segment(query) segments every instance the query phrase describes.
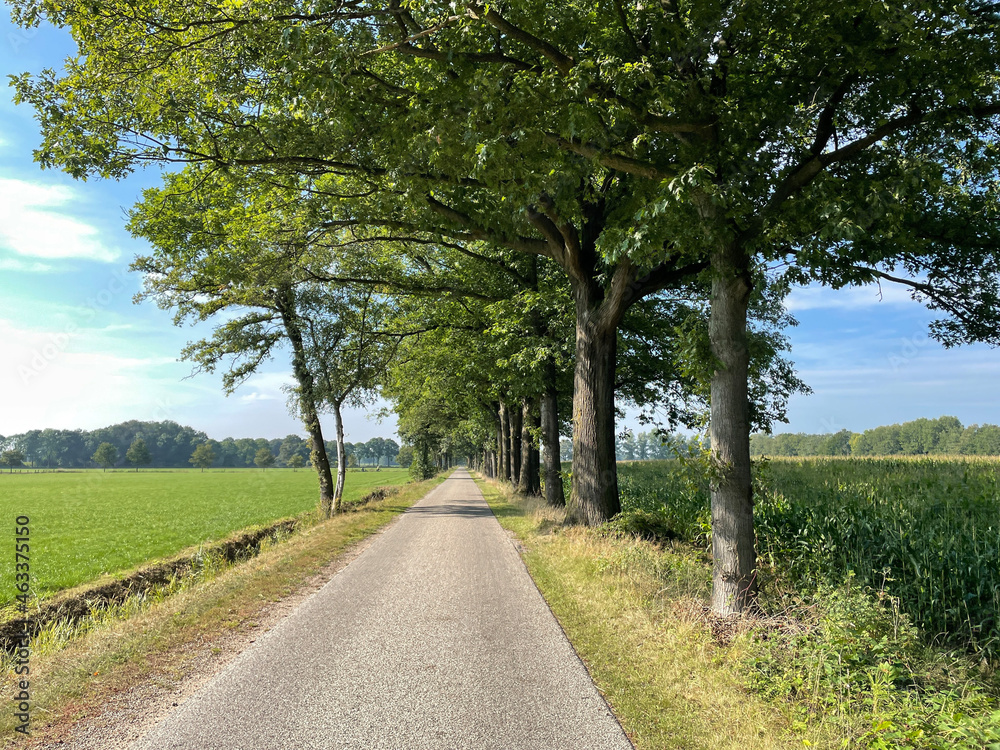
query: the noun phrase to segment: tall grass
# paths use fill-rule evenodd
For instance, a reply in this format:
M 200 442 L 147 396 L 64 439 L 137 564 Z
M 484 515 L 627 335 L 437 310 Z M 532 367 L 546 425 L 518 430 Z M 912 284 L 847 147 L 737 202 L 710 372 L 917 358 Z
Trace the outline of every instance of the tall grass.
M 762 570 L 799 589 L 815 590 L 818 585 L 842 583 L 850 572 L 861 582 L 897 596 L 904 611 L 932 640 L 967 647 L 993 661 L 1000 659 L 1000 502 L 996 461 L 985 460 L 842 459 L 774 460 L 758 464 L 755 482 L 755 517 Z M 704 470 L 693 462 L 664 461 L 621 465 L 620 482 L 624 519 L 635 513 L 653 516 L 671 533 L 703 546 L 710 540 L 708 488 Z

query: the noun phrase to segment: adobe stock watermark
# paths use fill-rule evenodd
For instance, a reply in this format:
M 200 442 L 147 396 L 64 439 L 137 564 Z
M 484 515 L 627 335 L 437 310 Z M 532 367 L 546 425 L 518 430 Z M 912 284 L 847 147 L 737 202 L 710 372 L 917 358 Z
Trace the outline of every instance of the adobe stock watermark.
M 34 40 L 41 30 L 37 27 L 19 28 L 9 31 L 7 35 L 7 45 L 16 55 L 24 47 Z
M 79 321 L 71 321 L 60 331 L 48 334 L 49 341 L 39 348 L 34 349 L 27 364 L 18 365 L 18 373 L 23 384 L 28 385 L 34 379 L 39 376 L 64 352 L 83 325 L 91 321 L 103 310 L 109 307 L 112 302 L 126 290 L 127 270 L 114 270 L 111 275 L 111 279 L 99 293 L 87 299 L 84 311 Z
M 836 434 L 845 428 L 834 418 L 827 417 L 820 420 L 822 429 L 824 433 Z
M 908 365 L 919 356 L 921 350 L 925 348 L 929 342 L 929 338 L 925 332 L 919 332 L 909 337 L 900 339 L 900 347 L 887 356 L 891 368 L 894 373 L 899 372 L 900 369 Z

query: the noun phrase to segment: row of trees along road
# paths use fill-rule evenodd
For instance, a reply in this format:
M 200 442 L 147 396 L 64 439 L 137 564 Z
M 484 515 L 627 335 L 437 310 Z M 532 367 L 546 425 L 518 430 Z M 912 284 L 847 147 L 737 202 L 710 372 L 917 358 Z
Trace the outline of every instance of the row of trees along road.
M 313 406 L 334 408 L 387 371 L 408 435 L 495 446 L 497 474 L 519 467 L 517 434 L 544 433 L 569 414 L 574 444 L 570 515 L 598 524 L 619 510 L 614 454 L 614 398 L 630 313 L 638 316 L 635 350 L 678 359 L 640 363 L 669 380 L 682 419 L 687 397 L 708 399 L 715 477 L 712 488 L 714 610 L 725 615 L 754 605 L 756 586 L 749 437 L 755 417 L 763 424 L 790 388 L 767 314 L 754 331 L 754 306 L 766 310 L 787 283 L 817 282 L 836 288 L 875 281 L 903 283 L 942 316 L 931 332 L 947 344 L 997 339 L 997 222 L 998 7 L 992 2 L 782 0 L 771 4 L 573 1 L 545 6 L 523 0 L 406 4 L 391 0 L 309 3 L 192 4 L 183 0 L 86 4 L 9 0 L 23 25 L 45 19 L 71 27 L 81 55 L 60 71 L 16 79 L 17 100 L 34 104 L 44 137 L 36 159 L 78 176 L 118 177 L 145 163 L 188 165 L 145 198 L 132 226 L 157 248 L 153 258 L 138 262 L 154 297 L 185 315 L 208 315 L 225 307 L 243 317 L 188 353 L 207 368 L 225 353 L 241 357 L 232 384 L 272 348 L 278 326 L 293 352 L 298 407 L 318 449 L 322 446 Z M 485 307 L 462 306 L 483 285 L 484 306 L 506 298 L 517 311 L 526 357 L 505 354 L 516 327 L 488 320 L 489 344 L 478 344 Z M 393 322 L 432 296 L 457 314 L 426 337 Z M 370 338 L 394 355 L 435 387 L 422 396 L 379 356 L 357 356 Z M 490 267 L 489 275 L 453 289 L 435 287 L 434 276 L 466 261 Z M 552 420 L 551 384 L 572 373 L 571 407 Z M 439 348 L 465 344 L 468 355 L 495 348 L 467 368 Z M 316 459 L 324 505 L 335 508 L 328 470 Z M 339 343 L 333 327 L 350 318 L 355 344 Z M 347 377 L 315 370 L 328 360 L 346 365 Z M 399 338 L 360 337 L 361 328 L 394 330 Z M 776 374 L 777 392 L 754 377 L 754 369 Z M 425 353 L 442 371 L 414 370 Z M 641 338 L 651 309 L 656 340 Z M 558 333 L 568 310 L 573 336 Z M 430 432 L 448 423 L 448 437 Z

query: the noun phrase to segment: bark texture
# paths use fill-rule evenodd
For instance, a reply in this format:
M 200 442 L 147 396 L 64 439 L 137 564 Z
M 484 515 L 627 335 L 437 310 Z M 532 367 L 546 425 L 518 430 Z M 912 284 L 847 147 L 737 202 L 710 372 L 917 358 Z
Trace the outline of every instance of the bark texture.
M 606 522 L 620 511 L 615 452 L 614 378 L 617 349 L 617 326 L 596 325 L 587 313 L 579 310 L 581 302 L 578 297 L 573 408 L 573 463 L 570 514 L 575 520 L 594 526 Z
M 557 394 L 554 387 L 543 394 L 541 400 L 541 427 L 545 461 L 545 497 L 548 504 L 556 507 L 565 506 L 565 501 L 560 456 Z
M 508 408 L 508 417 L 510 424 L 510 440 L 511 472 L 510 481 L 515 486 L 519 485 L 522 465 L 522 411 L 520 405 L 515 405 Z
M 711 293 L 710 336 L 712 353 L 719 363 L 711 378 L 711 448 L 716 477 L 711 490 L 713 561 L 712 611 L 719 615 L 728 616 L 756 606 L 758 589 L 755 548 L 749 431 L 747 311 L 752 284 L 748 257 L 735 242 L 713 253 L 713 277 Z
M 499 408 L 500 428 L 500 440 L 499 444 L 500 458 L 500 474 L 499 478 L 504 481 L 510 481 L 511 477 L 510 434 L 510 425 L 508 417 L 508 409 L 502 401 Z
M 533 399 L 526 397 L 522 401 L 521 461 L 521 467 L 518 485 L 518 492 L 527 495 L 538 495 L 540 487 L 537 452 L 534 441 L 537 434 L 537 417 L 535 411 Z
M 333 501 L 333 512 L 338 513 L 341 509 L 343 492 L 346 479 L 347 459 L 344 438 L 344 430 L 340 402 L 334 402 L 333 407 L 335 422 L 337 453 L 337 475 Z

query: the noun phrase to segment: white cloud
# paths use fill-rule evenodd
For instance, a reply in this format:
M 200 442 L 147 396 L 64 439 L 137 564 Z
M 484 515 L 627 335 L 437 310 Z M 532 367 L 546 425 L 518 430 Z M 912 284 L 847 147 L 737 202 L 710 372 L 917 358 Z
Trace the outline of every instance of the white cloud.
M 250 403 L 264 401 L 276 400 L 276 396 L 268 394 L 264 394 L 259 392 L 253 392 L 251 393 L 240 396 L 240 400 L 246 402 Z
M 219 375 L 202 374 L 190 379 L 191 363 L 177 361 L 173 349 L 165 352 L 144 343 L 145 329 L 112 323 L 90 327 L 49 327 L 44 330 L 0 317 L 0 392 L 7 396 L 0 410 L 0 434 L 9 435 L 43 427 L 92 429 L 128 420 L 171 420 L 203 430 L 213 437 L 277 437 L 302 432 L 302 423 L 288 413 L 283 385 L 293 382 L 288 372 L 280 370 L 260 372 L 251 378 L 233 398 L 225 398 Z M 379 425 L 361 409 L 345 409 L 345 424 L 349 440 L 367 440 L 375 436 L 391 436 L 395 430 L 395 420 Z M 324 416 L 324 431 L 333 436 L 332 419 Z
M 17 179 L 0 178 L 0 246 L 22 256 L 51 259 L 80 258 L 110 263 L 119 257 L 119 252 L 105 243 L 98 228 L 72 215 L 73 204 L 79 202 L 79 195 L 75 189 L 63 186 L 48 185 Z
M 35 261 L 24 261 L 14 258 L 0 258 L 0 271 L 9 271 L 35 273 L 45 273 L 54 270 L 53 266 L 46 263 Z
M 847 287 L 837 290 L 817 285 L 793 289 L 785 300 L 784 305 L 791 312 L 815 309 L 854 309 L 885 305 L 897 306 L 914 304 L 908 289 L 897 284 L 884 283 L 880 286 L 875 284 L 859 287 Z

